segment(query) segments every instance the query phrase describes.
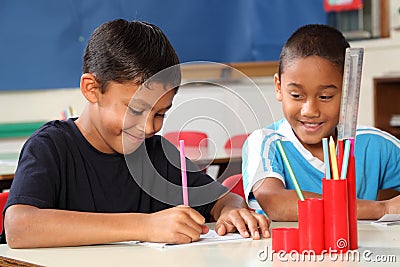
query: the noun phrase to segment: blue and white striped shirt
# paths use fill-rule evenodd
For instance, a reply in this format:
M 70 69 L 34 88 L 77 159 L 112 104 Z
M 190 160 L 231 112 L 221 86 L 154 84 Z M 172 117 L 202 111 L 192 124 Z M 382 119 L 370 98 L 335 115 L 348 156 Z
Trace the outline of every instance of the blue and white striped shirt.
M 290 178 L 289 173 L 278 150 L 276 148 L 276 141 L 280 139 L 302 190 L 313 192 L 321 194 L 322 188 L 322 178 L 324 177 L 325 169 L 324 163 L 319 159 L 315 157 L 299 142 L 286 118 L 261 129 L 254 131 L 249 137 L 243 147 L 243 163 L 242 167 L 244 190 L 249 206 L 254 209 L 261 209 L 254 197 L 252 193 L 253 187 L 258 181 L 270 177 L 278 178 L 282 181 L 287 189 L 294 189 L 294 186 Z M 371 127 L 358 127 L 356 133 L 355 157 L 356 163 L 357 198 L 361 199 L 376 200 L 378 190 L 391 188 L 396 190 L 400 190 L 400 141 L 392 135 L 378 129 Z

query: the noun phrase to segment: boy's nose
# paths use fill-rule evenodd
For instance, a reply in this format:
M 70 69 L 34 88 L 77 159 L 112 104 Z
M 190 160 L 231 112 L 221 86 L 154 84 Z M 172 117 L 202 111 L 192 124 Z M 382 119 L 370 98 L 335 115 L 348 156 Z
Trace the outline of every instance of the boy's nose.
M 136 124 L 137 129 L 142 133 L 143 137 L 144 138 L 145 138 L 150 135 L 154 132 L 154 127 L 153 120 L 149 118 L 142 118 L 141 121 Z
M 307 117 L 319 117 L 320 115 L 320 111 L 318 105 L 314 101 L 310 100 L 308 101 L 307 101 L 302 105 L 301 114 L 302 116 Z
M 145 122 L 144 128 L 144 132 L 146 136 L 150 135 L 154 133 L 154 121 L 150 116 Z

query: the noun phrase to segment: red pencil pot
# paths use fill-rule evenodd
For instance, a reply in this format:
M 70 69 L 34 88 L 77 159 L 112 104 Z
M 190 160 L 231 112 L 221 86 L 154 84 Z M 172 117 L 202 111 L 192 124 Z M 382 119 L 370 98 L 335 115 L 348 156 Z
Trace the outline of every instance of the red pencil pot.
M 284 251 L 288 253 L 292 251 L 299 251 L 299 238 L 298 229 L 296 228 L 273 228 L 271 232 L 272 236 L 272 248 L 275 252 Z
M 348 207 L 347 184 L 347 179 L 339 180 L 328 179 L 330 180 L 323 179 L 323 194 L 324 206 L 325 228 L 325 249 L 332 252 L 346 252 L 349 248 L 349 230 Z
M 350 244 L 349 249 L 353 250 L 358 248 L 358 240 L 357 221 L 357 217 L 356 182 L 355 158 L 355 156 L 350 156 L 349 161 L 347 176 L 348 201 L 349 231 L 349 236 Z
M 305 199 L 304 201 L 298 200 L 298 216 L 299 238 L 299 246 L 300 252 L 310 251 L 310 253 L 320 254 L 325 247 L 324 238 L 324 200 L 315 198 L 311 198 L 309 199 Z

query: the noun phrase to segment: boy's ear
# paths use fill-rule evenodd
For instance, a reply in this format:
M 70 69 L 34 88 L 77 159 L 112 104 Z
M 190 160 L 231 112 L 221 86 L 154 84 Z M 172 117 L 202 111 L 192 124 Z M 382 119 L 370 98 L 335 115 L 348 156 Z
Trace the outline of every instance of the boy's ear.
M 281 84 L 280 80 L 277 73 L 274 76 L 274 82 L 275 88 L 276 98 L 278 101 L 282 101 Z
M 93 74 L 89 73 L 85 73 L 81 75 L 80 84 L 80 88 L 82 93 L 89 102 L 94 103 L 98 101 L 98 95 L 100 92 L 100 86 L 96 80 Z

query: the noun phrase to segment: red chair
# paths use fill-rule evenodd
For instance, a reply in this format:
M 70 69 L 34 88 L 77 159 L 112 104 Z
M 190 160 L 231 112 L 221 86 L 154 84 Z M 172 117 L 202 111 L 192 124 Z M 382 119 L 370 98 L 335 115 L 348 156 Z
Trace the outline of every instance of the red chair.
M 207 149 L 208 145 L 208 136 L 206 133 L 197 131 L 182 131 L 178 132 L 169 132 L 164 134 L 163 136 L 174 145 L 179 149 L 179 140 L 184 140 L 185 146 L 185 152 L 187 157 L 192 160 L 199 159 Z M 198 165 L 202 171 L 207 172 L 207 166 Z
M 231 137 L 227 140 L 224 146 L 225 149 L 231 149 L 242 148 L 243 145 L 247 138 L 250 134 L 239 134 Z
M 226 179 L 222 181 L 222 185 L 226 186 L 229 190 L 231 192 L 240 195 L 244 200 L 245 198 L 244 190 L 242 180 L 242 174 L 236 174 L 226 178 Z
M 197 131 L 181 131 L 179 132 L 169 132 L 164 134 L 163 136 L 174 145 L 178 147 L 179 147 L 179 140 L 184 140 L 185 142 L 185 146 L 196 147 L 207 147 L 208 145 L 208 136 L 206 133 Z
M 0 193 L 0 210 L 1 214 L 0 217 L 1 215 L 0 233 L 2 232 L 3 228 L 3 210 L 7 201 L 9 193 L 10 192 L 2 192 L 4 193 Z

